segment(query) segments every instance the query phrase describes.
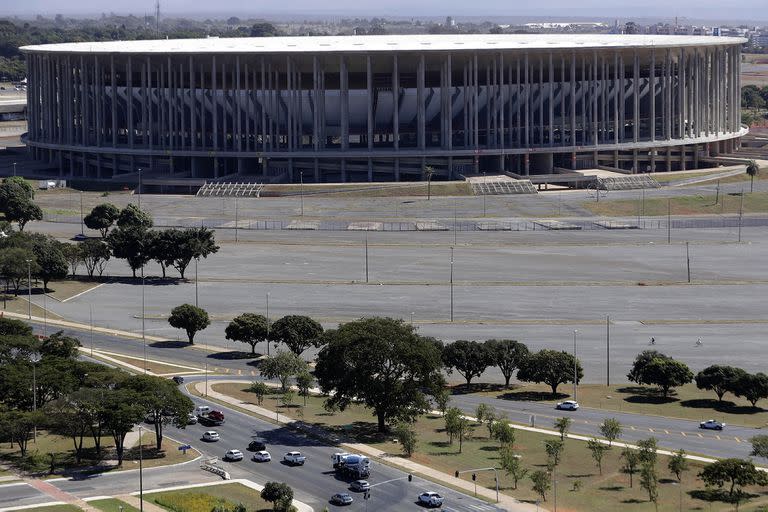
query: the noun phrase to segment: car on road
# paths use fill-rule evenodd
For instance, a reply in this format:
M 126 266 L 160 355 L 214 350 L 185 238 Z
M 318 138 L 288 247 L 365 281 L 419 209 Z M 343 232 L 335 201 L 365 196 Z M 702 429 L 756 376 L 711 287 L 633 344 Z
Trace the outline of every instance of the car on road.
M 252 457 L 252 460 L 256 462 L 267 462 L 271 461 L 271 456 L 269 452 L 267 451 L 262 450 L 254 453 Z
M 247 451 L 256 451 L 254 452 L 262 451 L 266 450 L 266 445 L 263 441 L 259 440 L 252 440 L 249 444 L 247 449 L 249 450 Z
M 189 425 L 193 425 L 198 423 L 198 421 L 197 417 L 194 413 L 190 413 L 187 418 L 187 424 Z
M 699 428 L 702 429 L 718 430 L 722 430 L 726 425 L 725 423 L 710 419 L 699 424 Z
M 211 442 L 215 442 L 220 440 L 220 436 L 218 432 L 214 431 L 207 431 L 203 433 L 202 439 L 205 441 Z
M 444 499 L 439 493 L 431 491 L 422 493 L 418 497 L 418 504 L 428 507 L 438 507 L 443 505 Z
M 292 451 L 285 454 L 283 458 L 283 461 L 289 464 L 294 465 L 302 465 L 306 462 L 306 457 L 301 454 L 300 452 L 296 451 Z
M 574 411 L 579 409 L 579 403 L 573 400 L 568 400 L 558 403 L 557 403 L 555 408 L 559 410 L 570 410 Z
M 229 449 L 225 454 L 224 459 L 228 461 L 240 461 L 244 458 L 243 454 L 240 450 L 234 449 Z
M 366 491 L 370 489 L 370 483 L 366 480 L 356 480 L 351 483 L 350 487 L 351 491 L 362 492 Z
M 171 379 L 177 384 L 180 385 L 184 383 L 184 378 L 181 376 L 175 376 Z
M 84 241 L 88 239 L 89 238 L 85 235 L 81 233 L 75 234 L 72 238 L 73 241 Z
M 354 501 L 351 495 L 347 493 L 338 493 L 331 496 L 330 502 L 337 505 L 349 505 Z

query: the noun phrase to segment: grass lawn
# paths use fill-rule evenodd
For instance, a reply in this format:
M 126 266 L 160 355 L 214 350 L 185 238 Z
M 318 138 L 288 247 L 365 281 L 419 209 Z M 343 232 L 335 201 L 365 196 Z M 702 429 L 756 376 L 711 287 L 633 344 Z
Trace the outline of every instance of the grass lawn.
M 564 456 L 557 470 L 558 506 L 570 511 L 613 512 L 619 507 L 628 512 L 650 512 L 655 508 L 639 485 L 639 476 L 635 475 L 634 487 L 630 489 L 628 476 L 621 472 L 620 450 L 616 448 L 609 451 L 604 458 L 602 476 L 598 470 L 585 443 L 567 439 Z M 481 467 L 499 467 L 499 450 L 497 442 L 489 441 L 487 427 L 476 424 L 473 437 L 464 443 L 460 454 L 457 440 L 451 446 L 444 431 L 444 421 L 441 417 L 428 415 L 419 419 L 415 425 L 419 441 L 413 460 L 450 474 L 457 470 Z M 399 445 L 392 440 L 390 435 L 376 433 L 375 419 L 367 409 L 355 404 L 343 412 L 330 413 L 322 408 L 324 397 L 308 396 L 306 407 L 297 405 L 303 403 L 303 397 L 296 397 L 296 406 L 286 407 L 278 404 L 279 394 L 271 394 L 260 405 L 274 411 L 276 407 L 286 415 L 323 426 L 328 430 L 351 437 L 395 455 L 400 455 Z M 514 447 L 517 454 L 521 455 L 524 465 L 532 471 L 546 468 L 546 456 L 543 442 L 554 437 L 541 434 L 518 430 Z M 732 505 L 716 501 L 712 503 L 693 497 L 704 490 L 704 484 L 695 478 L 703 466 L 690 461 L 691 469 L 683 477 L 683 510 L 703 510 L 724 511 L 733 509 Z M 668 457 L 659 456 L 657 467 L 660 481 L 660 511 L 679 510 L 680 489 L 667 469 Z M 500 474 L 500 488 L 506 493 L 523 500 L 535 501 L 536 496 L 528 479 L 521 481 L 516 491 L 509 476 Z M 213 389 L 248 403 L 256 403 L 255 395 L 246 391 L 247 386 L 232 383 L 213 385 Z M 742 510 L 758 510 L 755 506 L 768 506 L 768 490 L 747 489 L 754 495 L 748 507 L 743 505 Z M 478 484 L 493 488 L 493 474 L 483 472 L 478 474 Z M 572 490 L 576 481 L 580 481 L 580 490 Z M 553 498 L 551 490 L 547 495 L 548 506 Z
M 23 510 L 26 512 L 28 511 L 35 512 L 80 512 L 82 509 L 74 505 L 66 504 L 62 504 L 58 505 L 52 505 L 46 506 L 42 505 L 37 507 L 27 508 Z
M 91 289 L 102 284 L 98 281 L 94 280 L 88 280 L 85 278 L 72 278 L 60 281 L 53 281 L 48 284 L 48 293 L 49 297 L 53 297 L 59 300 L 65 300 Z M 78 270 L 84 272 L 82 265 Z M 35 300 L 36 296 L 33 296 L 33 300 Z
M 26 290 L 23 290 L 18 296 L 14 296 L 12 292 L 8 294 L 4 294 L 0 291 L 0 307 L 4 311 L 20 314 L 27 315 L 29 311 L 29 303 L 27 299 Z M 42 295 L 37 295 L 33 294 L 31 312 L 32 316 L 36 316 L 42 318 L 44 317 L 44 312 L 42 307 L 43 301 Z M 46 317 L 52 319 L 61 319 L 61 317 L 47 310 Z M 55 328 L 49 327 L 51 333 L 55 332 Z M 54 299 L 48 299 L 52 302 Z
M 303 189 L 306 196 L 331 197 L 410 197 L 427 196 L 427 182 L 414 182 L 413 183 L 381 184 L 362 183 L 348 184 L 310 184 L 304 185 Z M 467 182 L 459 181 L 442 182 L 434 180 L 431 185 L 431 195 L 438 196 L 472 195 L 471 187 Z M 279 184 L 275 185 L 266 185 L 262 194 L 279 193 L 299 194 L 301 189 L 300 185 L 290 184 Z
M 583 384 L 578 387 L 578 401 L 583 406 L 615 411 L 681 418 L 699 421 L 714 418 L 727 423 L 760 428 L 768 426 L 768 410 L 761 408 L 761 404 L 768 406 L 768 401 L 758 402 L 758 409 L 753 409 L 748 401 L 727 393 L 722 403 L 718 403 L 714 392 L 697 389 L 694 383 L 677 388 L 666 400 L 660 395 L 655 387 L 624 384 L 608 386 L 596 384 Z M 542 384 L 515 384 L 507 390 L 494 384 L 490 390 L 476 391 L 483 395 L 506 400 L 524 402 L 535 401 L 553 404 L 570 397 L 571 386 L 560 386 L 558 398 L 552 398 L 549 387 Z M 453 388 L 458 392 L 463 392 L 463 385 Z
M 670 202 L 672 215 L 732 214 L 738 214 L 740 209 L 741 197 L 737 195 L 721 194 L 717 205 L 715 202 L 716 195 L 697 195 L 673 197 Z M 598 203 L 593 201 L 581 203 L 583 207 L 598 215 L 609 216 L 637 216 L 639 207 L 640 198 L 627 200 L 602 200 Z M 746 183 L 743 205 L 743 213 L 763 213 L 768 211 L 768 192 L 761 192 L 749 193 L 749 187 Z M 644 202 L 644 216 L 666 216 L 668 212 L 668 198 L 646 198 Z
M 139 452 L 138 446 L 125 450 L 123 466 L 119 468 L 103 463 L 114 455 L 114 443 L 110 435 L 105 435 L 102 439 L 102 457 L 97 457 L 92 437 L 83 438 L 83 458 L 79 464 L 75 459 L 72 439 L 66 437 L 50 434 L 43 430 L 38 430 L 37 442 L 29 441 L 27 454 L 23 459 L 16 445 L 12 448 L 6 443 L 0 444 L 0 459 L 16 467 L 21 471 L 55 477 L 57 474 L 49 475 L 50 471 L 50 460 L 49 453 L 56 453 L 55 470 L 58 474 L 62 469 L 70 470 L 80 468 L 84 469 L 95 468 L 94 472 L 107 471 L 117 471 L 138 468 Z M 155 449 L 154 428 L 150 425 L 144 425 L 147 429 L 142 436 L 143 466 L 147 468 L 174 464 L 191 460 L 200 454 L 195 450 L 188 450 L 185 456 L 178 448 L 179 444 L 166 437 L 163 440 L 163 449 L 159 451 Z
M 720 169 L 711 169 L 713 170 L 691 173 L 663 172 L 652 173 L 648 175 L 659 183 L 664 183 L 692 178 L 696 178 L 722 172 Z
M 184 373 L 188 373 L 194 371 L 187 368 L 181 367 L 171 364 L 166 364 L 149 361 L 147 360 L 146 369 L 151 372 L 158 375 Z M 94 359 L 102 359 L 106 361 L 105 357 L 131 365 L 143 369 L 144 367 L 144 362 L 143 358 L 121 355 L 106 354 L 100 355 L 98 351 L 94 351 Z M 86 351 L 87 355 L 90 355 L 90 351 Z
M 271 504 L 261 499 L 259 492 L 238 483 L 199 487 L 190 489 L 152 493 L 145 493 L 145 499 L 174 512 L 210 512 L 213 507 L 220 504 L 230 509 L 239 503 L 243 504 L 249 512 L 264 512 L 273 510 Z
M 104 512 L 121 512 L 120 508 L 122 505 L 122 512 L 139 512 L 139 509 L 117 499 L 112 498 L 108 499 L 89 501 L 88 504 Z

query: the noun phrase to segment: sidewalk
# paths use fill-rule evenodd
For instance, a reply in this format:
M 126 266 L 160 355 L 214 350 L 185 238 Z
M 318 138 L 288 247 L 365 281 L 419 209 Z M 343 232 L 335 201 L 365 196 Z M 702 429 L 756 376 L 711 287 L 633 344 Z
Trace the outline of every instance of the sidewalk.
M 99 510 L 91 506 L 83 500 L 71 494 L 61 490 L 49 483 L 42 480 L 32 479 L 24 479 L 23 481 L 40 492 L 47 495 L 57 502 L 61 502 L 73 505 L 81 509 L 86 512 L 100 512 Z
M 404 471 L 416 474 L 460 490 L 470 495 L 475 491 L 475 485 L 471 482 L 400 457 L 393 456 L 383 451 L 364 444 L 339 442 L 339 446 L 346 450 L 365 454 L 372 458 L 376 458 Z M 211 398 L 236 406 L 263 417 L 275 420 L 276 413 L 265 408 L 241 402 L 227 395 L 212 390 L 209 384 L 207 396 Z M 500 494 L 500 501 L 498 505 L 511 512 L 535 512 L 538 508 L 532 504 L 523 503 L 507 495 Z M 317 435 L 329 439 L 327 432 L 322 429 L 317 429 L 284 415 L 279 414 L 278 424 L 289 425 L 299 430 L 309 430 Z M 491 502 L 495 502 L 496 496 L 496 491 L 479 486 L 476 493 Z M 195 382 L 195 390 L 201 394 L 205 393 L 205 382 Z M 218 380 L 215 382 L 228 382 L 222 380 Z M 546 510 L 538 507 L 541 512 Z M 241 383 L 243 381 L 232 381 Z

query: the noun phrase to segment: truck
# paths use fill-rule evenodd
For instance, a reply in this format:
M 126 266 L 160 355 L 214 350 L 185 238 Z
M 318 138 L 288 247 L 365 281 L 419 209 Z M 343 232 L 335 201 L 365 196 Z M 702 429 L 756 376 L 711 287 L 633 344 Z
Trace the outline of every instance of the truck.
M 306 457 L 301 454 L 300 452 L 296 451 L 291 451 L 284 455 L 283 459 L 287 464 L 294 465 L 304 465 L 305 461 L 306 461 Z
M 362 479 L 370 477 L 370 459 L 362 454 L 353 454 L 345 453 L 334 453 L 332 456 L 332 465 L 337 474 L 354 479 Z
M 208 406 L 199 406 L 195 408 L 195 413 L 200 424 L 208 426 L 220 426 L 225 422 L 224 415 L 221 411 L 213 410 Z

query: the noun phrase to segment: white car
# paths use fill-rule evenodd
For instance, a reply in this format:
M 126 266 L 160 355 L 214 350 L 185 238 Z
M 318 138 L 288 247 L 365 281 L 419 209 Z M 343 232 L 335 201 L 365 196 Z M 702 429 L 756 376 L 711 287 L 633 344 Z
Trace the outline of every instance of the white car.
M 267 462 L 271 461 L 271 456 L 269 452 L 267 451 L 258 451 L 253 454 L 252 459 L 253 461 L 258 462 Z
M 418 503 L 425 506 L 430 507 L 438 507 L 443 505 L 444 499 L 439 493 L 435 492 L 424 492 L 418 496 Z
M 203 433 L 202 439 L 205 441 L 211 442 L 215 442 L 220 440 L 220 436 L 218 432 L 214 431 L 207 431 Z
M 700 423 L 699 428 L 703 429 L 718 430 L 722 430 L 727 424 L 711 419 Z
M 561 410 L 570 410 L 574 411 L 580 408 L 579 403 L 573 400 L 568 400 L 563 402 L 557 403 L 556 408 L 556 409 Z
M 240 450 L 234 449 L 232 449 L 227 451 L 224 457 L 225 460 L 232 461 L 240 461 L 244 458 L 243 454 Z
M 285 454 L 283 458 L 283 461 L 289 464 L 294 465 L 302 465 L 306 462 L 306 457 L 301 454 L 301 453 L 297 451 L 293 451 Z

